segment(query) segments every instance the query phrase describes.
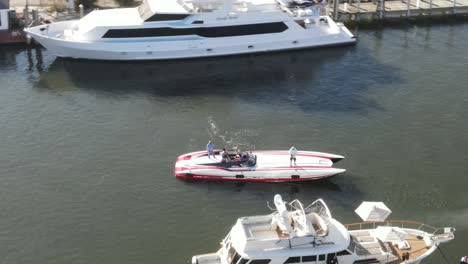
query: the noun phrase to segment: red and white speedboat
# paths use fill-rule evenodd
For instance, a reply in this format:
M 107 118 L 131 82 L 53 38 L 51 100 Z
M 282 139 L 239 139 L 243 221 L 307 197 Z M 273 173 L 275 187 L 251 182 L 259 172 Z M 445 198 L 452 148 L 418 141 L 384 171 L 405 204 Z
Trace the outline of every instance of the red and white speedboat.
M 245 181 L 256 182 L 275 182 L 315 180 L 330 177 L 345 171 L 345 169 L 333 168 L 333 164 L 344 158 L 343 156 L 326 153 L 306 151 L 298 151 L 296 155 L 296 165 L 290 163 L 290 155 L 288 151 L 252 151 L 237 153 L 233 151 L 228 151 L 229 159 L 223 158 L 222 151 L 216 150 L 212 156 L 208 157 L 207 151 L 201 151 L 184 154 L 177 158 L 175 166 L 175 174 L 176 178 L 199 180 Z

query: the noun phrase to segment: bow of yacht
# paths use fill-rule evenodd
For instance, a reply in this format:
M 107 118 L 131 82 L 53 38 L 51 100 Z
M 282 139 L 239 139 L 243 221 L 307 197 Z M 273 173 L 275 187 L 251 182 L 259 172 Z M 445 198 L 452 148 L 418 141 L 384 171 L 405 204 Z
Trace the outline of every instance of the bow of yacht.
M 292 0 L 145 0 L 140 6 L 132 8 L 123 8 L 93 11 L 81 19 L 47 24 L 25 29 L 29 35 L 57 56 L 64 57 L 109 60 L 144 60 L 189 58 L 228 55 L 314 47 L 332 45 L 351 44 L 356 41 L 353 35 L 343 24 L 334 22 L 330 17 L 319 15 L 321 7 L 316 4 L 298 4 Z

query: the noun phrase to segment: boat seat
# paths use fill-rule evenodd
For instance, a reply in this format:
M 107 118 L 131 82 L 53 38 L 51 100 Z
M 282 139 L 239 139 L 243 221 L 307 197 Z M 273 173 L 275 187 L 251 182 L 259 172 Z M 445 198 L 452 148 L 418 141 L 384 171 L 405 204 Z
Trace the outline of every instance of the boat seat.
M 307 215 L 308 220 L 311 222 L 316 235 L 319 236 L 326 236 L 328 233 L 328 227 L 322 217 L 315 213 L 312 213 Z
M 370 236 L 353 236 L 355 235 L 352 236 L 355 241 L 360 242 L 374 242 L 375 240 L 375 238 Z

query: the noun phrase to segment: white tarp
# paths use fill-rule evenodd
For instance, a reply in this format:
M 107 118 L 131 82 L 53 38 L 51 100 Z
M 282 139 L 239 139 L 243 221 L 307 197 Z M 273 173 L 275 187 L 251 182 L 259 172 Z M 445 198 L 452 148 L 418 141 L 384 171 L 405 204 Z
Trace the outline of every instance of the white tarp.
M 354 211 L 365 221 L 375 221 L 379 222 L 383 221 L 390 215 L 392 211 L 382 202 L 364 202 Z
M 398 242 L 403 241 L 407 238 L 408 234 L 400 228 L 396 227 L 386 226 L 380 226 L 376 228 L 373 235 L 383 242 Z

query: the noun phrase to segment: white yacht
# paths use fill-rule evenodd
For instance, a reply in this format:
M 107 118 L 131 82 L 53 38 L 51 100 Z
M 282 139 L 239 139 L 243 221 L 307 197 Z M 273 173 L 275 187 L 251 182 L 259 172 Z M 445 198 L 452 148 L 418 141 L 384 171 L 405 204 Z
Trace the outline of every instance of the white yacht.
M 206 57 L 316 47 L 320 46 L 350 44 L 355 43 L 355 36 L 341 23 L 335 23 L 329 16 L 320 16 L 318 7 L 314 3 L 301 0 L 144 0 L 140 6 L 132 8 L 123 8 L 93 11 L 79 20 L 64 21 L 32 27 L 25 30 L 29 35 L 55 55 L 61 57 L 106 60 L 149 60 Z
M 385 218 L 391 211 L 386 211 L 375 205 L 380 203 L 363 203 L 364 207 L 360 206 L 356 212 L 360 215 L 367 214 L 366 222 L 344 225 L 333 218 L 326 204 L 320 199 L 305 208 L 297 199 L 288 204 L 283 201 L 280 195 L 275 195 L 274 202 L 276 209 L 271 215 L 253 216 L 239 218 L 227 236 L 221 243 L 221 248 L 215 253 L 194 256 L 191 264 L 279 264 L 290 263 L 331 264 L 335 263 L 346 264 L 382 263 L 395 264 L 399 263 L 412 264 L 419 263 L 437 249 L 440 243 L 447 242 L 453 239 L 455 228 L 434 228 L 418 222 L 390 220 L 369 221 L 375 216 L 385 212 Z

